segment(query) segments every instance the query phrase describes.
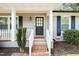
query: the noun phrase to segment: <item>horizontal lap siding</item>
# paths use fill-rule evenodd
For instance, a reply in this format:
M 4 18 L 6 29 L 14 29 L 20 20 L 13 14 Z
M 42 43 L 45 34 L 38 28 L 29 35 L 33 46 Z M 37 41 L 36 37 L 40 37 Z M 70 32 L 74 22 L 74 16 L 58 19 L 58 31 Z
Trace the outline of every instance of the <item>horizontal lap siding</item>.
M 23 17 L 23 27 L 27 28 L 27 37 L 29 37 L 31 29 L 33 29 L 35 28 L 34 25 L 35 27 L 34 23 L 34 19 L 33 17 L 31 21 L 29 18 L 30 17 L 24 16 Z M 27 38 L 27 40 L 28 40 L 28 39 Z

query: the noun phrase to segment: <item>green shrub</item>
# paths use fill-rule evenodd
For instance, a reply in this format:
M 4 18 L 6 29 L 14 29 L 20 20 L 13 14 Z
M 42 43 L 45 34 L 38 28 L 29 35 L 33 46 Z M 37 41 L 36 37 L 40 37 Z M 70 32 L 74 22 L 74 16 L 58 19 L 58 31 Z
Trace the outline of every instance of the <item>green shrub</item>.
M 66 30 L 63 35 L 64 40 L 68 43 L 76 45 L 79 45 L 79 31 L 77 30 Z
M 21 28 L 17 29 L 17 43 L 19 47 L 20 48 L 24 50 L 26 45 L 26 28 Z

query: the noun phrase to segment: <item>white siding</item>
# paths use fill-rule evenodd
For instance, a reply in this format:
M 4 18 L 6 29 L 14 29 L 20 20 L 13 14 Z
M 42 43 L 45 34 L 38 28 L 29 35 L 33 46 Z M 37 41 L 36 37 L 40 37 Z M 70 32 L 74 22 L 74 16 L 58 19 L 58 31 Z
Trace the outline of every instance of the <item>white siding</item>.
M 26 28 L 27 28 L 27 37 L 29 37 L 31 30 L 32 28 L 33 30 L 35 25 L 34 24 L 34 19 L 30 20 L 28 16 L 23 16 L 23 27 Z

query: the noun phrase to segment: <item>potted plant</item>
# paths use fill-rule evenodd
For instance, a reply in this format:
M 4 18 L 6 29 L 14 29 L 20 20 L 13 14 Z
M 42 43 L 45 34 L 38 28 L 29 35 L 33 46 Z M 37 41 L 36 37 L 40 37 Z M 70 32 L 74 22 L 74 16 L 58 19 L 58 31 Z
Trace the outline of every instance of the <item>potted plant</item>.
M 17 43 L 20 49 L 20 52 L 24 52 L 26 45 L 26 28 L 19 28 L 17 31 Z

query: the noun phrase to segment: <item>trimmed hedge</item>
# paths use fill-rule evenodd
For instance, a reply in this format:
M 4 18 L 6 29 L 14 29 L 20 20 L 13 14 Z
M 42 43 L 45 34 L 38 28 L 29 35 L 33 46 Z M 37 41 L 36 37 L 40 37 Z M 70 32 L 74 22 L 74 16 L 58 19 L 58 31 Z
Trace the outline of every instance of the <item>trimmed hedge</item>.
M 63 37 L 66 42 L 71 44 L 78 45 L 79 45 L 79 31 L 77 30 L 67 30 L 65 31 L 64 32 Z

